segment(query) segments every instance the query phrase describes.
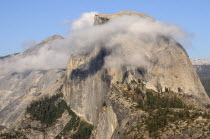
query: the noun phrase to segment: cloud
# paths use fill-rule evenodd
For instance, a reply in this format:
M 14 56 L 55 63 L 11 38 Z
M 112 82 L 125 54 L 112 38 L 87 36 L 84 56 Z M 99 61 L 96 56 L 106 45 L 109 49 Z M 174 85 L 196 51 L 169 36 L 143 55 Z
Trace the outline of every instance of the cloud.
M 61 24 L 65 25 L 70 23 L 71 22 L 67 19 L 63 19 L 65 20 L 62 20 Z
M 104 47 L 108 49 L 112 52 L 109 56 L 105 57 L 105 66 L 103 67 L 109 68 L 115 66 L 124 66 L 128 65 L 137 66 L 145 66 L 148 62 L 153 61 L 157 58 L 154 51 L 158 51 L 161 47 L 170 47 L 172 45 L 177 44 L 175 40 L 180 41 L 189 42 L 189 34 L 180 28 L 179 26 L 158 21 L 151 20 L 147 18 L 141 18 L 138 16 L 132 15 L 134 16 L 122 16 L 112 20 L 105 24 L 95 26 L 93 25 L 95 12 L 83 14 L 80 19 L 76 20 L 73 22 L 70 34 L 64 39 L 57 40 L 50 44 L 42 47 L 37 46 L 29 51 L 27 56 L 12 57 L 4 60 L 0 60 L 0 71 L 14 71 L 37 70 L 44 70 L 53 69 L 66 68 L 67 63 L 71 54 L 76 55 L 84 51 L 92 51 L 96 47 Z M 164 41 L 168 41 L 167 43 Z
M 93 26 L 94 21 L 94 17 L 97 12 L 91 12 L 89 13 L 84 13 L 81 17 L 80 19 L 73 21 L 71 30 L 74 31 L 76 30 L 80 30 Z

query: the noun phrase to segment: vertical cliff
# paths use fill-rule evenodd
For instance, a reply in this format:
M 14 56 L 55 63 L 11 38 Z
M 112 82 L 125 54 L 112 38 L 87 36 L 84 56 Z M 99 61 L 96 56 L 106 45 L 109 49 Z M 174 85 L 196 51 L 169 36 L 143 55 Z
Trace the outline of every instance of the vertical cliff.
M 209 104 L 209 99 L 192 65 L 186 52 L 182 46 L 169 36 L 163 36 L 159 35 L 156 49 L 151 51 L 153 58 L 147 57 L 146 56 L 147 64 L 142 66 L 134 66 L 122 65 L 109 67 L 105 66 L 105 58 L 113 56 L 113 50 L 106 46 L 106 44 L 100 45 L 96 47 L 92 47 L 91 50 L 77 55 L 72 55 L 68 63 L 66 75 L 64 80 L 63 91 L 65 99 L 75 113 L 94 125 L 95 129 L 93 133 L 93 137 L 100 138 L 119 138 L 123 136 L 122 133 L 125 132 L 126 122 L 131 121 L 135 121 L 141 117 L 145 113 L 137 110 L 133 110 L 136 103 L 125 100 L 122 93 L 122 91 L 115 85 L 119 83 L 124 84 L 129 84 L 133 81 L 137 82 L 138 80 L 145 84 L 146 88 L 154 90 L 158 92 L 167 92 L 167 90 L 178 92 L 183 95 L 186 95 L 190 98 L 188 103 L 201 104 Z M 100 25 L 108 22 L 113 19 L 123 15 L 136 15 L 142 18 L 149 18 L 155 20 L 151 17 L 140 13 L 126 11 L 111 15 L 96 14 L 95 19 L 95 25 Z M 126 54 L 129 50 L 123 46 L 121 49 L 122 54 Z M 131 40 L 127 40 L 126 42 L 133 41 Z M 102 128 L 106 133 L 101 131 Z M 142 47 L 140 43 L 138 47 Z M 129 115 L 129 119 L 125 118 Z

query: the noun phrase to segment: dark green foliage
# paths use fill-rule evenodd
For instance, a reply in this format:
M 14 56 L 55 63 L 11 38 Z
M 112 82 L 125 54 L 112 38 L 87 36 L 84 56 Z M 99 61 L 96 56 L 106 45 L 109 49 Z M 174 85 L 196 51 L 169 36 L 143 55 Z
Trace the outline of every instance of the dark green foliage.
M 149 132 L 151 137 L 157 138 L 160 137 L 159 133 L 158 131 L 166 126 L 170 123 L 173 123 L 177 121 L 186 120 L 191 120 L 191 121 L 201 116 L 208 119 L 210 118 L 210 114 L 206 112 L 200 112 L 198 111 L 190 112 L 191 107 L 184 104 L 182 100 L 178 97 L 176 93 L 172 92 L 169 88 L 166 88 L 166 92 L 159 93 L 155 91 L 150 89 L 146 89 L 146 93 L 145 98 L 147 99 L 141 99 L 141 96 L 138 102 L 138 107 L 143 110 L 148 112 L 149 114 L 145 121 L 146 127 Z
M 140 88 L 135 88 L 134 90 L 137 94 L 142 96 L 143 94 Z
M 139 107 L 145 110 L 151 109 L 168 108 L 184 108 L 185 106 L 181 99 L 176 96 L 175 94 L 171 94 L 165 93 L 164 92 L 161 94 L 157 92 L 156 92 L 153 90 L 147 89 L 146 94 L 146 100 L 139 99 L 138 101 Z
M 107 107 L 106 102 L 104 100 L 103 107 Z
M 75 131 L 78 127 L 79 125 L 80 119 L 77 115 L 76 117 L 76 114 L 73 114 L 71 119 L 67 124 L 64 129 L 63 132 L 65 132 L 73 130 Z
M 70 108 L 70 107 L 67 106 L 67 108 L 69 115 L 71 115 L 72 116 L 70 120 L 66 125 L 60 134 L 56 136 L 56 139 L 62 139 L 60 138 L 70 131 L 72 130 L 76 131 L 76 129 L 77 129 L 79 125 L 80 119 Z
M 150 135 L 150 137 L 155 138 L 160 138 L 160 129 L 164 129 L 167 126 L 172 123 L 176 123 L 178 121 L 185 121 L 187 120 L 189 122 L 194 120 L 200 116 L 208 119 L 210 118 L 210 114 L 208 112 L 196 111 L 194 107 L 183 102 L 183 97 L 186 97 L 180 92 L 183 92 L 181 88 L 177 88 L 180 93 L 176 93 L 177 92 L 170 91 L 170 88 L 165 88 L 165 92 L 159 91 L 161 92 L 157 92 L 151 89 L 147 89 L 141 80 L 138 80 L 138 82 L 131 81 L 131 83 L 129 84 L 121 84 L 122 88 L 123 88 L 122 92 L 124 97 L 130 98 L 134 101 L 138 103 L 138 108 L 148 113 L 148 116 L 143 119 L 144 123 Z M 207 108 L 210 107 L 210 106 L 206 106 Z
M 204 112 L 202 115 L 203 118 L 210 119 L 210 113 Z
M 141 80 L 139 79 L 137 83 L 135 80 L 131 80 L 131 83 L 126 85 L 127 90 L 123 90 L 123 96 L 127 98 L 130 97 L 132 100 L 137 102 L 138 103 L 138 107 L 146 111 L 155 109 L 164 108 L 182 108 L 186 107 L 182 100 L 181 100 L 175 92 L 171 91 L 170 92 L 170 88 L 165 88 L 165 92 L 161 92 L 161 93 L 155 91 L 151 89 L 147 89 Z M 136 93 L 133 93 L 134 92 Z
M 162 109 L 159 109 L 152 111 L 149 112 L 149 117 L 145 120 L 146 127 L 150 134 L 150 136 L 154 137 L 158 137 L 159 135 L 158 130 L 165 127 L 166 126 L 170 123 L 173 123 L 177 121 L 185 120 L 192 121 L 200 116 L 204 118 L 210 119 L 210 114 L 206 112 L 196 111 L 191 111 L 193 112 L 188 111 L 191 110 L 187 108 L 176 110 L 174 110 L 170 108 L 166 108 Z
M 159 135 L 158 130 L 165 127 L 166 126 L 170 123 L 173 122 L 181 120 L 184 120 L 192 118 L 193 115 L 190 115 L 190 113 L 188 109 L 180 110 L 176 111 L 166 108 L 168 109 L 157 109 L 156 111 L 150 112 L 149 116 L 146 120 L 145 125 L 146 123 L 146 127 L 150 134 L 150 136 L 154 137 L 158 137 Z
M 71 116 L 72 116 L 70 120 L 64 128 L 62 132 L 57 136 L 56 135 L 56 139 L 61 139 L 62 136 L 64 136 L 65 138 L 66 134 L 67 136 L 69 131 L 74 131 L 75 133 L 70 137 L 73 139 L 89 139 L 91 135 L 93 129 L 93 125 L 90 124 L 82 120 L 68 107 L 68 111 Z
M 139 78 L 138 81 L 139 85 L 141 82 L 141 80 Z
M 59 139 L 63 138 L 61 137 L 76 139 L 89 139 L 91 135 L 93 129 L 93 125 L 90 124 L 80 119 L 71 109 L 67 104 L 65 100 L 62 99 L 63 95 L 62 93 L 59 93 L 55 95 L 50 97 L 44 97 L 43 99 L 36 101 L 32 102 L 30 106 L 27 109 L 27 113 L 29 113 L 33 119 L 40 120 L 40 121 L 48 126 L 52 125 L 57 119 L 61 117 L 64 111 L 67 110 L 69 114 L 71 117 L 70 121 L 69 121 L 61 132 L 61 133 L 54 138 Z M 42 129 L 35 129 L 36 130 L 42 131 Z M 30 127 L 30 126 L 27 128 L 33 128 L 33 129 L 36 127 Z
M 130 91 L 132 89 L 128 83 L 127 86 L 127 90 Z
M 136 84 L 136 81 L 135 80 L 131 80 L 131 84 Z
M 210 108 L 210 104 L 209 104 L 205 106 L 207 107 L 205 108 Z
M 0 138 L 3 139 L 28 139 L 26 136 L 21 133 L 16 131 L 11 131 L 13 132 L 5 133 L 0 134 Z
M 145 121 L 146 127 L 150 134 L 150 136 L 156 137 L 158 136 L 158 132 L 155 132 L 161 128 L 165 127 L 167 125 L 167 121 L 165 117 L 163 116 L 165 115 L 160 115 L 162 116 L 149 116 L 146 121 L 146 123 Z
M 129 76 L 129 72 L 127 71 L 126 71 L 123 76 L 122 83 L 124 83 L 126 78 Z
M 169 89 L 165 87 L 165 92 L 169 92 Z
M 81 121 L 80 125 L 77 132 L 76 133 L 72 135 L 72 139 L 89 139 L 91 135 L 93 128 L 93 126 L 92 125 L 87 123 L 83 121 Z
M 61 117 L 67 106 L 66 102 L 63 100 L 62 100 L 57 103 L 55 102 L 64 95 L 60 93 L 50 97 L 44 97 L 43 99 L 32 102 L 30 106 L 28 107 L 26 112 L 30 114 L 33 119 L 38 120 L 45 124 L 50 125 L 54 123 L 57 119 Z
M 182 89 L 179 87 L 178 86 L 178 91 L 179 93 L 182 92 Z

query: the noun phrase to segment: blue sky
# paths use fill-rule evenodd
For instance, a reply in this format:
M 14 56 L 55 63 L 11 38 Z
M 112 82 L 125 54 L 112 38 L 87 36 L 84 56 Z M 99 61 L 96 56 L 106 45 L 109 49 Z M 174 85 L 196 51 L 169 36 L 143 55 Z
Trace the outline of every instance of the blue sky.
M 70 22 L 80 17 L 82 13 L 95 11 L 97 12 L 109 14 L 124 10 L 129 10 L 136 11 L 148 14 L 159 20 L 172 23 L 175 23 L 180 26 L 187 31 L 194 34 L 194 38 L 191 38 L 192 43 L 192 47 L 187 47 L 187 51 L 190 57 L 195 58 L 210 58 L 210 0 L 106 0 L 102 1 L 98 0 L 32 0 L 1 0 L 0 7 L 0 56 L 9 54 L 19 52 L 23 50 L 22 44 L 26 41 L 33 40 L 38 42 L 50 36 L 55 34 L 59 34 L 65 36 L 70 28 L 70 24 L 64 25 L 60 23 L 65 19 L 68 19 Z

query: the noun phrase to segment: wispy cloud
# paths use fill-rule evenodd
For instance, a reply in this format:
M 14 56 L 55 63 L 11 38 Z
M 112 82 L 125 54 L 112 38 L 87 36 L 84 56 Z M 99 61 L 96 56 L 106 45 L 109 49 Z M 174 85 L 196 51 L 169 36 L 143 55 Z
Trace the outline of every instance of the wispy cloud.
M 111 50 L 112 54 L 105 58 L 105 67 L 108 68 L 115 66 L 132 65 L 137 66 L 141 66 L 145 65 L 148 60 L 155 58 L 154 51 L 157 50 L 160 45 L 160 43 L 164 43 L 164 39 L 170 36 L 174 38 L 178 41 L 184 41 L 189 42 L 189 37 L 188 33 L 181 29 L 179 26 L 158 21 L 151 20 L 147 18 L 141 18 L 138 16 L 132 15 L 134 16 L 122 16 L 112 20 L 105 24 L 95 26 L 93 25 L 95 12 L 89 13 L 84 13 L 80 19 L 76 20 L 72 23 L 72 27 L 69 35 L 65 39 L 57 40 L 50 44 L 45 46 L 38 49 L 38 52 L 32 55 L 16 57 L 9 58 L 4 60 L 0 60 L 0 67 L 1 71 L 22 71 L 29 70 L 52 69 L 65 68 L 68 60 L 71 54 L 76 54 L 82 51 L 89 51 L 96 47 L 105 47 Z M 170 44 L 176 43 L 173 38 L 168 40 Z

